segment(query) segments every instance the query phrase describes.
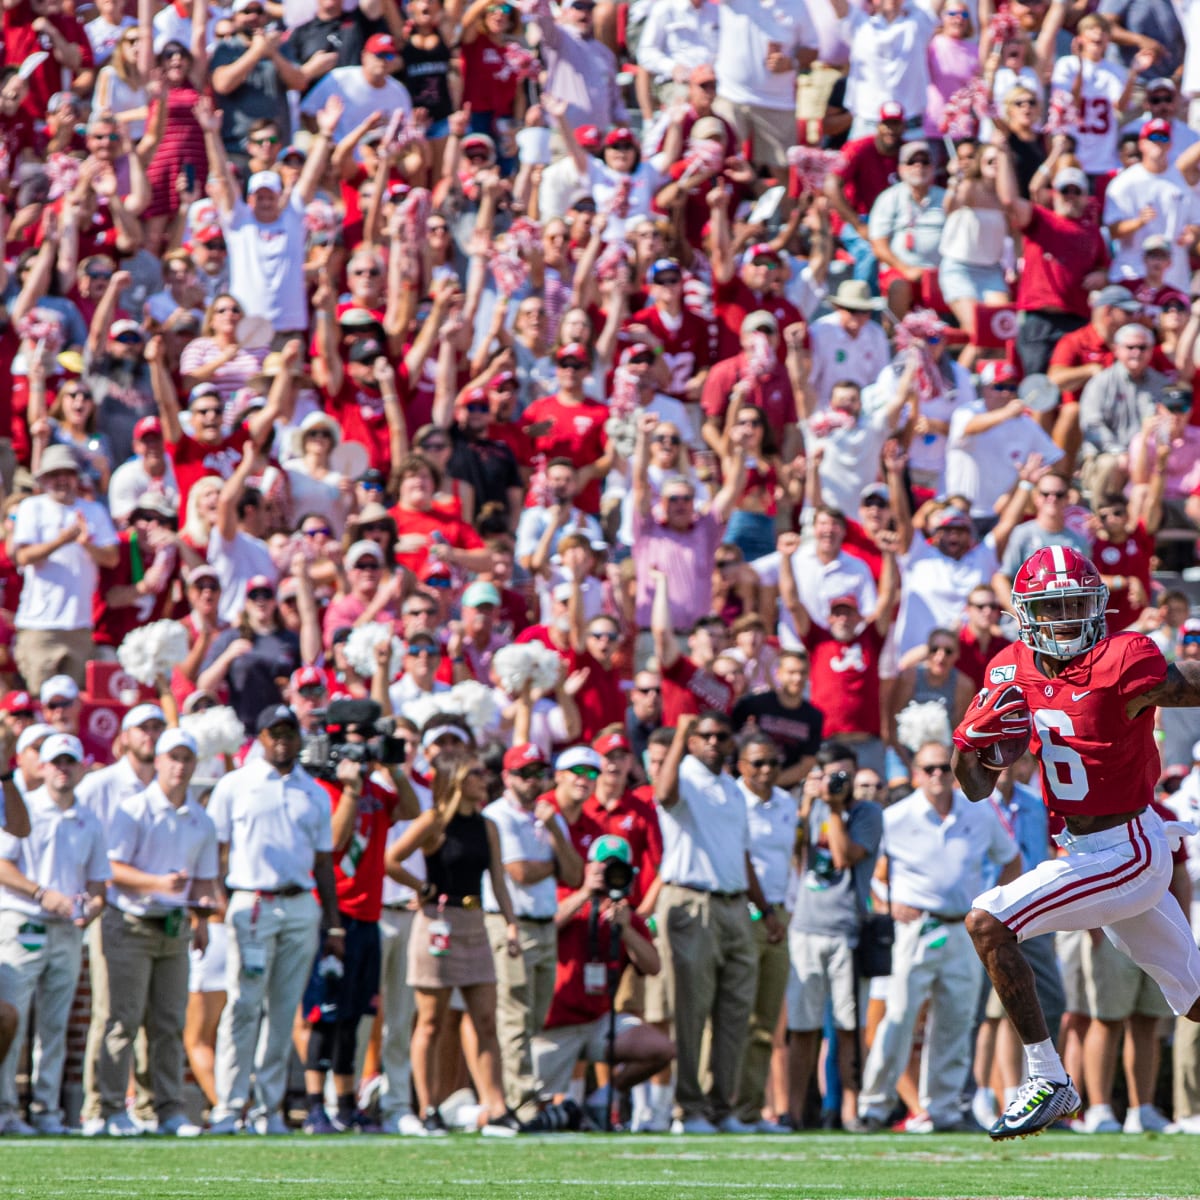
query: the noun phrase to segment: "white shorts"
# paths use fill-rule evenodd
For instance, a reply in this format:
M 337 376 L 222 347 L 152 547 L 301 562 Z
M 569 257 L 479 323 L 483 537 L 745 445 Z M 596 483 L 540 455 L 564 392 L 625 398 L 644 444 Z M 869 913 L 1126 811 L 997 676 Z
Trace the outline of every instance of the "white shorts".
M 826 1002 L 831 999 L 835 1027 L 841 1030 L 853 1030 L 856 1024 L 854 955 L 845 938 L 815 934 L 788 929 L 790 968 L 786 991 L 787 1029 L 794 1032 L 810 1032 L 824 1029 Z
M 1175 1014 L 1185 1014 L 1200 995 L 1200 953 L 1193 939 L 1188 921 L 1168 889 L 1172 874 L 1171 842 L 1189 827 L 1173 822 L 1167 825 L 1149 808 L 1128 823 L 1098 833 L 1076 837 L 1067 833 L 1057 835 L 1058 844 L 1067 851 L 1066 857 L 1047 860 L 1009 884 L 988 890 L 976 899 L 973 905 L 997 918 L 1021 940 L 1054 931 L 1103 928 L 1110 941 L 1156 981 Z
M 208 926 L 208 945 L 202 956 L 194 949 L 190 950 L 189 992 L 198 993 L 226 992 L 226 964 L 228 937 L 227 927 L 223 922 L 209 921 Z
M 558 1027 L 538 1033 L 531 1043 L 534 1077 L 541 1080 L 545 1092 L 554 1095 L 565 1093 L 570 1085 L 576 1062 L 582 1058 L 588 1062 L 606 1062 L 608 1051 L 609 1016 L 605 1015 L 585 1024 Z M 618 1013 L 615 1022 L 615 1033 L 617 1038 L 629 1030 L 638 1028 L 644 1023 L 629 1014 Z

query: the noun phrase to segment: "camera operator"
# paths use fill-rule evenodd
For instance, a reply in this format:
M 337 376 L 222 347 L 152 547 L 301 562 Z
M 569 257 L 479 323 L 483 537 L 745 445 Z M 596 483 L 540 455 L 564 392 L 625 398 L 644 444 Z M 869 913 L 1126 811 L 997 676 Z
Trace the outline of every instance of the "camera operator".
M 558 931 L 557 968 L 553 997 L 543 1031 L 533 1039 L 533 1070 L 546 1092 L 559 1097 L 567 1091 L 577 1059 L 610 1063 L 614 1068 L 610 1084 L 622 1093 L 671 1064 L 675 1048 L 664 1033 L 627 1013 L 611 1014 L 615 986 L 627 962 L 642 974 L 657 975 L 661 963 L 646 922 L 632 910 L 627 897 L 635 877 L 630 846 L 623 838 L 603 834 L 591 846 L 581 888 L 562 897 L 555 920 Z M 607 1088 L 587 1098 L 587 1108 L 602 1126 L 608 1102 Z M 609 1033 L 614 1033 L 610 1054 Z
M 789 1115 L 794 1128 L 802 1127 L 803 1110 L 820 1049 L 827 1005 L 831 1000 L 839 1067 L 843 1087 L 841 1116 L 844 1127 L 853 1128 L 857 1122 L 858 1074 L 858 1010 L 855 1000 L 856 976 L 854 952 L 882 834 L 882 808 L 872 800 L 855 799 L 853 784 L 857 761 L 854 749 L 839 742 L 826 742 L 817 753 L 817 764 L 804 785 L 796 834 L 797 865 L 801 876 L 788 931 L 790 969 L 786 993 L 789 1066 L 788 1075 Z
M 497 827 L 509 894 L 520 934 L 520 956 L 508 955 L 506 924 L 488 879 L 484 878 L 483 907 L 498 978 L 497 1022 L 508 1105 L 521 1116 L 521 1109 L 542 1091 L 531 1064 L 530 1040 L 543 1026 L 554 990 L 557 944 L 555 923 L 557 886 L 577 887 L 583 879 L 583 859 L 571 844 L 567 822 L 547 800 L 537 798 L 551 768 L 539 747 L 530 742 L 511 747 L 503 757 L 504 795 L 486 807 L 483 815 Z
M 333 864 L 339 925 L 346 931 L 341 971 L 325 957 L 316 962 L 301 1006 L 310 1027 L 305 1057 L 308 1114 L 303 1127 L 305 1133 L 319 1135 L 366 1127 L 367 1121 L 356 1109 L 355 1067 L 358 1025 L 363 1017 L 372 1014 L 380 983 L 381 946 L 380 933 L 385 852 L 391 825 L 419 816 L 420 801 L 399 763 L 382 760 L 400 756 L 403 747 L 392 738 L 376 738 L 380 707 L 375 701 L 334 701 L 324 716 L 332 745 L 331 762 L 313 770 L 320 785 L 328 794 L 332 805 Z M 385 695 L 389 680 L 391 647 L 389 638 L 376 647 L 376 666 L 371 693 Z M 325 1074 L 332 1069 L 338 1111 L 331 1119 L 324 1106 Z

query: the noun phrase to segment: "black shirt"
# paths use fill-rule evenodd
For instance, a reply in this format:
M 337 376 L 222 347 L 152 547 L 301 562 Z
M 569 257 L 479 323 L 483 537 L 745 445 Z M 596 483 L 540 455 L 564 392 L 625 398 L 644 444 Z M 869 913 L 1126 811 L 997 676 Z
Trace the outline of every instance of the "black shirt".
M 451 63 L 451 52 L 439 37 L 438 44 L 432 49 L 420 49 L 408 41 L 401 50 L 404 68 L 400 78 L 409 91 L 414 108 L 425 108 L 431 121 L 439 121 L 449 116 L 454 111 L 449 86 L 449 78 Z
M 732 720 L 736 731 L 740 731 L 753 717 L 758 730 L 770 736 L 780 748 L 783 769 L 790 768 L 807 756 L 815 755 L 822 741 L 823 715 L 813 704 L 802 700 L 798 707 L 789 707 L 784 705 L 776 691 L 755 693 L 742 698 L 734 706 Z
M 356 9 L 327 20 L 315 18 L 294 28 L 281 48 L 281 53 L 292 62 L 302 65 L 317 52 L 332 51 L 338 54 L 337 67 L 361 65 L 361 57 L 365 42 L 372 34 L 389 32 L 386 22 L 381 19 L 369 19 Z M 309 90 L 319 82 L 319 78 L 314 80 Z
M 486 822 L 482 814 L 478 812 L 469 816 L 458 814 L 445 826 L 444 840 L 437 850 L 426 854 L 427 879 L 435 886 L 438 895 L 444 894 L 455 899 L 480 895 L 482 875 L 489 868 L 490 856 Z
M 511 450 L 505 443 L 489 439 L 472 440 L 456 425 L 449 430 L 453 449 L 448 464 L 448 472 L 451 477 L 470 484 L 476 495 L 476 513 L 487 502 L 496 501 L 508 506 L 508 489 L 523 487 L 517 462 Z

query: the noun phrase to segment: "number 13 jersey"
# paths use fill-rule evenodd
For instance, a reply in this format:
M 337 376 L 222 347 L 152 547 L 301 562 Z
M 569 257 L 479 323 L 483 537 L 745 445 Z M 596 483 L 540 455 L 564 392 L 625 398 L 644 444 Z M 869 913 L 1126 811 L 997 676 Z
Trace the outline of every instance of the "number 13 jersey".
M 1039 761 L 1043 795 L 1047 808 L 1066 817 L 1108 815 L 1136 810 L 1150 803 L 1160 771 L 1160 758 L 1154 738 L 1154 706 L 1142 710 L 1131 722 L 1125 714 L 1126 703 L 1163 681 L 1168 663 L 1153 641 L 1141 633 L 1121 633 L 1103 638 L 1095 646 L 1070 660 L 1061 674 L 1051 680 L 1038 668 L 1035 652 L 1021 641 L 999 652 L 988 664 L 984 685 L 990 688 L 1011 682 L 1019 686 L 1035 719 L 1030 748 Z

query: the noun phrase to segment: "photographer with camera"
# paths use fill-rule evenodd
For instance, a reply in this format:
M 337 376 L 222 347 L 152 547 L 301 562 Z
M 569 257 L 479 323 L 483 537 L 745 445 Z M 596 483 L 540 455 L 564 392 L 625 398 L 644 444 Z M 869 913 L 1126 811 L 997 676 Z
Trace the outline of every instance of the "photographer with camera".
M 542 1091 L 531 1064 L 531 1039 L 542 1027 L 553 996 L 557 955 L 555 923 L 557 886 L 577 887 L 583 879 L 583 860 L 571 843 L 565 818 L 539 794 L 551 768 L 539 747 L 528 742 L 509 748 L 503 758 L 504 795 L 486 807 L 483 815 L 497 827 L 504 870 L 520 936 L 520 956 L 508 955 L 506 922 L 487 877 L 483 881 L 483 908 L 498 979 L 497 1019 L 508 1105 L 517 1113 Z
M 532 1040 L 533 1067 L 546 1093 L 559 1097 L 568 1090 L 575 1063 L 582 1057 L 591 1062 L 607 1062 L 612 1069 L 611 1086 L 623 1093 L 671 1064 L 675 1050 L 667 1035 L 627 1013 L 613 1014 L 612 1003 L 617 983 L 627 963 L 643 975 L 657 975 L 661 962 L 645 921 L 632 910 L 628 897 L 636 875 L 630 845 L 622 838 L 605 834 L 591 844 L 581 887 L 565 895 L 559 903 L 555 920 L 558 931 L 557 969 L 553 997 L 543 1031 Z M 609 1101 L 607 1087 L 588 1098 L 587 1107 L 594 1121 L 604 1128 Z
M 856 799 L 852 785 L 858 761 L 852 747 L 831 740 L 819 748 L 816 765 L 803 786 L 795 848 L 800 878 L 788 931 L 790 969 L 786 993 L 789 1066 L 788 1075 L 789 1115 L 794 1128 L 802 1128 L 805 1102 L 819 1056 L 827 1006 L 831 1002 L 842 1093 L 841 1119 L 844 1127 L 853 1128 L 857 1122 L 859 1059 L 859 1012 L 855 997 L 857 982 L 855 952 L 882 833 L 882 808 L 872 800 Z
M 381 916 L 385 853 L 390 826 L 419 816 L 420 802 L 402 767 L 407 745 L 393 736 L 391 719 L 381 719 L 381 705 L 374 700 L 333 700 L 324 714 L 322 748 L 328 748 L 321 761 L 313 763 L 312 747 L 306 747 L 305 760 L 332 803 L 333 864 L 339 924 L 345 931 L 345 951 L 341 961 L 324 956 L 316 963 L 301 1007 L 311 1028 L 305 1056 L 306 1091 L 309 1114 L 303 1125 L 304 1133 L 320 1135 L 367 1127 L 356 1107 L 355 1068 L 358 1026 L 363 1016 L 371 1015 L 380 987 L 381 946 L 379 924 Z M 372 693 L 386 695 L 389 679 L 391 646 L 389 637 L 377 645 Z M 337 1113 L 331 1118 L 324 1106 L 325 1074 L 331 1069 L 337 1098 Z

